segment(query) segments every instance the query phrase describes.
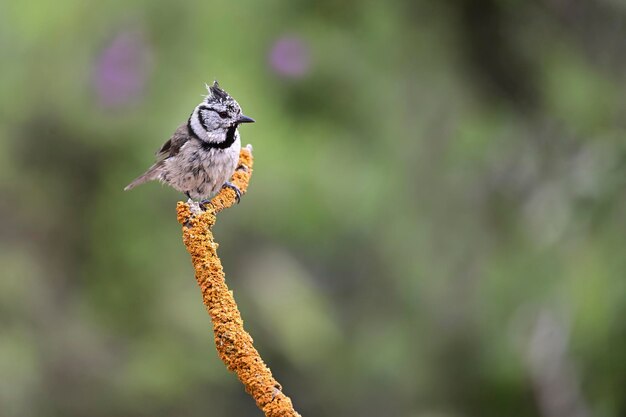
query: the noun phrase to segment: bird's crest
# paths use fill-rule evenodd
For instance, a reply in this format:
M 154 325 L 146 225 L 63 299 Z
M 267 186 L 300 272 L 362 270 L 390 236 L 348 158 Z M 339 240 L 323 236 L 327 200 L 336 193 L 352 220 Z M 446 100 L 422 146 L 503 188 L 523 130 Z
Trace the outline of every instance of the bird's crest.
M 207 83 L 205 85 L 209 94 L 206 97 L 208 101 L 218 101 L 223 102 L 232 98 L 223 90 L 219 86 L 219 85 L 216 79 L 211 87 Z

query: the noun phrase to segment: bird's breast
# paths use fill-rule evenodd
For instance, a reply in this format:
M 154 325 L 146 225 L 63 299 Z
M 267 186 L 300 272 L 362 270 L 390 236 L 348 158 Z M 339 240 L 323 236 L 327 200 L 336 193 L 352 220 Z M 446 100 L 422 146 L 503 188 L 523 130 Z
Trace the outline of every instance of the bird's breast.
M 213 148 L 206 149 L 198 141 L 188 141 L 181 149 L 179 154 L 165 161 L 169 172 L 168 181 L 173 187 L 183 192 L 187 192 L 195 199 L 209 198 L 216 194 L 234 173 L 239 158 L 240 142 L 237 134 L 237 139 L 231 147 L 225 149 Z

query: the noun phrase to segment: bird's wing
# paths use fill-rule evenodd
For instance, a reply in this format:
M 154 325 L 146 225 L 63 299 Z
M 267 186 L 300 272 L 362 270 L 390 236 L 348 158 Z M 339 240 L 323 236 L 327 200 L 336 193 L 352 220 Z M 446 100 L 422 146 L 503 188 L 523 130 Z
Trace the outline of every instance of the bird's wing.
M 156 159 L 157 163 L 177 154 L 178 154 L 182 146 L 188 141 L 190 137 L 188 133 L 187 125 L 183 124 L 176 130 L 172 136 L 156 153 Z

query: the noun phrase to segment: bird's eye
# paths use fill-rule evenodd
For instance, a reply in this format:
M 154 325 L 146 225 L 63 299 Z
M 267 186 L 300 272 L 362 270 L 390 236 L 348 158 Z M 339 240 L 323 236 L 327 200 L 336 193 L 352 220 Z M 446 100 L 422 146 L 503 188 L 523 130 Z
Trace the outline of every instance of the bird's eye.
M 221 111 L 223 112 L 218 112 L 218 115 L 223 119 L 227 118 L 228 117 L 228 113 L 225 111 Z

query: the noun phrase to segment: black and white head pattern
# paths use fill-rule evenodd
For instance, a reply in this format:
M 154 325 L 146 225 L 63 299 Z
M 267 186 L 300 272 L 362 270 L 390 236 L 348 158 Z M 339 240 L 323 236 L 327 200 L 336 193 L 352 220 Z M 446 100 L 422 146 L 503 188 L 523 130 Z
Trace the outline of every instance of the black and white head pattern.
M 212 86 L 207 85 L 208 94 L 205 99 L 195 108 L 188 121 L 188 127 L 195 136 L 202 141 L 214 144 L 220 144 L 227 140 L 228 134 L 233 134 L 237 127 L 238 121 L 242 114 L 240 106 L 227 92 L 220 88 L 216 80 Z

